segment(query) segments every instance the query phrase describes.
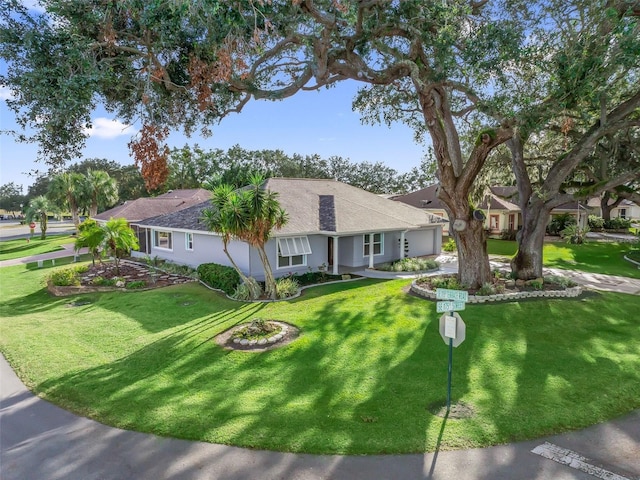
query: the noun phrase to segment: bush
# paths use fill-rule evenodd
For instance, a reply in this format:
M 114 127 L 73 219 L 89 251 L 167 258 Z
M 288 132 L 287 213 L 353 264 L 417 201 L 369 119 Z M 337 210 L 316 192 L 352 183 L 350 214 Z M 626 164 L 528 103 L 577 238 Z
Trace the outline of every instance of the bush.
M 138 289 L 143 288 L 146 286 L 146 282 L 142 280 L 137 280 L 139 281 L 134 281 L 128 282 L 125 286 L 126 289 Z
M 515 241 L 517 236 L 517 230 L 511 229 L 506 229 L 501 231 L 500 235 L 500 239 L 502 240 Z
M 631 228 L 631 219 L 625 219 L 620 217 L 616 217 L 604 222 L 604 229 L 615 230 L 625 230 Z
M 380 270 L 398 272 L 412 272 L 428 270 L 433 270 L 439 268 L 439 263 L 431 259 L 419 258 L 412 257 L 414 258 L 406 258 L 390 263 L 383 264 L 377 267 Z
M 547 234 L 557 236 L 564 230 L 569 226 L 576 224 L 576 219 L 572 214 L 568 213 L 563 214 L 555 215 L 547 227 Z
M 179 275 L 192 278 L 198 278 L 198 274 L 196 270 L 186 265 L 182 265 L 167 261 L 159 267 L 164 271 L 172 274 Z
M 114 278 L 109 279 L 101 276 L 96 276 L 91 280 L 91 284 L 97 286 L 114 286 L 117 280 Z
M 80 286 L 80 273 L 78 267 L 71 267 L 69 268 L 61 269 L 54 272 L 48 277 L 48 281 L 50 281 L 53 285 L 58 286 Z
M 283 277 L 276 280 L 276 286 L 277 298 L 281 299 L 291 297 L 298 293 L 299 285 L 296 279 L 292 277 Z
M 444 244 L 442 248 L 445 252 L 452 252 L 456 251 L 456 243 L 454 239 L 452 238 L 450 238 L 447 243 Z
M 573 287 L 577 285 L 573 280 L 568 277 L 561 276 L 557 275 L 544 276 L 544 282 L 547 283 L 557 285 L 565 289 L 568 288 Z
M 586 234 L 590 231 L 589 227 L 581 228 L 576 225 L 570 225 L 559 233 L 562 238 L 569 243 L 574 244 L 581 244 L 585 243 L 586 239 Z
M 458 290 L 463 288 L 459 282 L 457 276 L 444 276 L 442 277 L 431 277 L 429 282 L 433 288 L 441 288 Z
M 212 263 L 198 265 L 197 272 L 200 279 L 205 283 L 213 288 L 219 289 L 228 294 L 235 292 L 240 283 L 240 277 L 238 273 L 234 268 Z
M 604 219 L 595 215 L 589 215 L 588 218 L 588 225 L 591 230 L 595 231 L 599 231 L 603 229 L 604 227 Z
M 489 283 L 484 283 L 480 289 L 479 288 L 475 295 L 482 296 L 487 296 L 492 295 L 496 293 L 496 291 L 493 284 Z
M 231 297 L 237 300 L 243 301 L 247 301 L 252 300 L 251 292 L 248 286 L 244 283 L 237 285 L 235 291 L 231 295 Z

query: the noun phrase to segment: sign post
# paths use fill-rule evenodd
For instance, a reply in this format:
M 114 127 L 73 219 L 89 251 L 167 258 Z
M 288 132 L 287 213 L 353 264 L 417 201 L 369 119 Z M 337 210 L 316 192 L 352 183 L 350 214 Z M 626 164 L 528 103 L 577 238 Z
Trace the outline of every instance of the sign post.
M 450 410 L 451 398 L 453 348 L 461 344 L 464 340 L 466 336 L 466 325 L 456 310 L 465 310 L 465 301 L 468 301 L 468 292 L 464 291 L 444 289 L 436 289 L 436 299 L 445 301 L 437 302 L 437 312 L 448 312 L 440 317 L 439 328 L 440 334 L 443 339 L 449 346 L 448 359 L 447 411 L 448 414 Z

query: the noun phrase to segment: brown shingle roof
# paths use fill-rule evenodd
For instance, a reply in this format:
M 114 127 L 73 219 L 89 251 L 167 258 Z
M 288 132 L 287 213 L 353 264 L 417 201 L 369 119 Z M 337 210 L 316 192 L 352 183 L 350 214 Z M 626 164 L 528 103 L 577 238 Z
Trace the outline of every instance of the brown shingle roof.
M 177 190 L 155 197 L 144 197 L 131 201 L 127 201 L 111 209 L 96 215 L 95 219 L 105 221 L 111 218 L 124 218 L 130 223 L 138 222 L 144 219 L 161 215 L 181 210 L 208 199 L 212 196 L 209 190 L 203 189 L 184 189 L 182 190 Z
M 430 186 L 407 194 L 394 197 L 393 200 L 407 204 L 417 208 L 421 208 L 436 209 L 440 210 L 444 209 L 444 204 L 437 197 L 437 189 L 440 184 L 435 184 Z
M 321 233 L 352 234 L 373 231 L 384 231 L 413 229 L 431 224 L 427 212 L 402 203 L 382 198 L 370 192 L 333 180 L 281 178 L 270 178 L 266 182 L 264 187 L 279 194 L 277 199 L 289 216 L 288 224 L 274 234 L 277 236 Z M 174 213 L 146 219 L 139 224 L 146 226 L 199 230 L 206 230 L 201 221 L 202 210 L 210 205 L 208 201 Z

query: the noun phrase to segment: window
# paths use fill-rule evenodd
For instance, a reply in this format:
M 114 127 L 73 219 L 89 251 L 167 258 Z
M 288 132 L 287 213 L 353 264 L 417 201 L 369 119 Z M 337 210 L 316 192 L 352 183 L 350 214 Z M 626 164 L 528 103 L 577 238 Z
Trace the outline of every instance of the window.
M 297 237 L 285 237 L 277 239 L 279 251 L 279 254 L 283 256 L 288 256 L 307 255 L 312 253 L 310 246 L 309 241 L 307 236 L 301 236 Z
M 277 249 L 278 257 L 277 262 L 278 268 L 286 268 L 296 266 L 305 266 L 307 262 L 306 256 L 312 253 L 310 246 L 309 241 L 307 236 L 300 236 L 296 237 L 283 237 L 277 239 Z
M 172 249 L 172 233 L 165 231 L 154 231 L 153 240 L 154 238 L 153 247 L 160 248 L 170 250 Z
M 193 233 L 186 233 L 185 236 L 185 249 L 188 251 L 193 251 Z
M 381 255 L 384 253 L 383 246 L 383 233 L 374 233 L 373 236 L 373 255 Z M 366 233 L 363 237 L 363 256 L 370 256 L 370 235 Z
M 497 230 L 499 227 L 499 215 L 490 215 L 490 229 L 493 230 Z
M 284 256 L 278 255 L 278 268 L 286 268 L 296 266 L 306 266 L 306 255 Z
M 618 214 L 619 218 L 626 219 L 626 208 L 622 208 L 618 209 Z
M 510 230 L 514 230 L 515 228 L 515 214 L 509 214 L 508 221 L 508 229 Z

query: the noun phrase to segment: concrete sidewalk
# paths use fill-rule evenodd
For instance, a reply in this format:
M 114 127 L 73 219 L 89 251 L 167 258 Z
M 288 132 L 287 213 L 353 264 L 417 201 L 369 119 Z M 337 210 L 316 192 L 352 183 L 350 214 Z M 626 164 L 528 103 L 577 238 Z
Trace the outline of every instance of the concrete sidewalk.
M 11 266 L 23 264 L 34 263 L 40 261 L 52 260 L 68 257 L 72 257 L 77 254 L 80 255 L 88 253 L 88 248 L 83 248 L 78 252 L 74 252 L 74 243 L 69 244 L 61 245 L 62 250 L 24 257 L 8 260 L 0 261 L 0 267 Z
M 346 456 L 331 455 L 325 456 L 258 451 L 220 445 L 179 440 L 117 429 L 72 414 L 32 395 L 16 376 L 4 358 L 0 356 L 0 477 L 4 480 L 106 480 L 110 479 L 163 480 L 253 480 L 322 480 L 420 479 L 499 480 L 525 479 L 538 480 L 586 480 L 596 478 L 611 480 L 634 480 L 640 476 L 640 412 L 581 431 L 538 440 L 482 449 L 403 455 Z M 555 461 L 532 452 L 551 445 L 561 450 L 562 456 Z

